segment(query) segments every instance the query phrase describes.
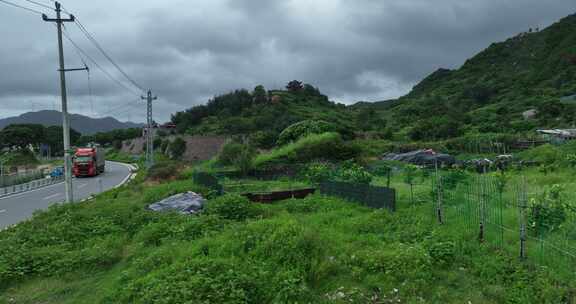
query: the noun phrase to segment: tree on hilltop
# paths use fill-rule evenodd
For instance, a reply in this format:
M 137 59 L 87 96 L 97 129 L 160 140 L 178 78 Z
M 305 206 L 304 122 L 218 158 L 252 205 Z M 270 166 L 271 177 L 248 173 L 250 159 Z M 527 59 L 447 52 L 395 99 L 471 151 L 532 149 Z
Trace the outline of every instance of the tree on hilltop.
M 263 103 L 267 102 L 268 98 L 267 93 L 264 87 L 265 86 L 259 85 L 257 86 L 256 86 L 253 92 L 253 98 L 255 103 Z

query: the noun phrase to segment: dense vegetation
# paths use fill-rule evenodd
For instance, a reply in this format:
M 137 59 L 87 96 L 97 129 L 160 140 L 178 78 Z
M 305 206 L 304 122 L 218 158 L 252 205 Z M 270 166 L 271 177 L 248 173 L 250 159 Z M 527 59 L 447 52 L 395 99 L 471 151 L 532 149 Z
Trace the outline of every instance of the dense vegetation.
M 45 146 L 47 151 L 49 149 L 52 156 L 63 155 L 63 132 L 61 126 L 53 126 L 45 127 L 39 124 L 12 124 L 0 130 L 0 152 L 4 149 L 17 151 L 21 150 L 25 150 L 31 147 L 37 151 L 39 151 L 41 146 Z M 71 142 L 76 143 L 81 135 L 71 128 L 70 133 Z
M 299 86 L 289 84 L 286 91 L 279 90 L 267 91 L 261 86 L 256 87 L 252 93 L 245 90 L 239 90 L 215 97 L 205 105 L 196 106 L 185 111 L 174 114 L 171 118 L 181 133 L 192 134 L 204 134 L 249 135 L 251 142 L 262 148 L 269 148 L 275 145 L 281 132 L 291 125 L 305 120 L 322 121 L 333 125 L 335 130 L 349 136 L 354 128 L 354 122 L 349 121 L 349 114 L 344 105 L 339 105 L 331 102 L 315 88 L 307 84 Z
M 331 123 L 350 133 L 373 133 L 377 138 L 391 140 L 436 141 L 485 133 L 518 134 L 533 132 L 537 128 L 549 127 L 554 128 L 571 127 L 576 116 L 576 82 L 573 77 L 576 73 L 576 37 L 572 34 L 576 29 L 576 15 L 571 15 L 543 31 L 531 31 L 492 45 L 469 60 L 458 70 L 439 69 L 413 88 L 409 94 L 397 100 L 374 103 L 361 103 L 347 107 L 332 103 L 314 87 L 293 81 L 288 84 L 286 91 L 267 91 L 260 85 L 252 92 L 241 90 L 215 97 L 205 105 L 197 106 L 173 116 L 172 121 L 178 125 L 180 132 L 194 134 L 239 134 L 250 135 L 265 148 L 271 147 L 280 133 L 291 124 L 305 120 L 319 120 Z M 535 110 L 534 117 L 524 118 L 522 114 L 529 110 Z
M 493 141 L 499 142 L 498 149 L 517 142 L 537 127 L 567 127 L 573 122 L 576 105 L 564 96 L 576 94 L 576 83 L 572 77 L 576 71 L 576 16 L 571 16 L 540 32 L 525 33 L 501 43 L 496 43 L 454 71 L 440 69 L 424 80 L 400 100 L 346 107 L 332 102 L 311 85 L 291 80 L 283 91 L 257 86 L 253 91 L 239 90 L 212 98 L 208 103 L 172 115 L 180 134 L 223 134 L 233 137 L 216 159 L 192 166 L 178 161 L 187 146 L 179 136 L 172 142 L 161 140 L 156 146 L 172 160 L 158 163 L 131 184 L 100 195 L 90 202 L 55 206 L 16 226 L 0 232 L 0 303 L 483 303 L 573 303 L 576 287 L 572 272 L 519 260 L 509 243 L 496 248 L 462 232 L 459 226 L 437 224 L 431 206 L 441 191 L 433 187 L 431 172 L 411 165 L 384 164 L 371 157 L 392 150 L 411 150 L 424 146 L 446 151 L 465 151 L 471 146 L 487 158 L 497 153 Z M 576 148 L 573 143 L 562 146 L 544 145 L 514 155 L 516 159 L 533 162 L 534 167 L 487 174 L 500 180 L 500 198 L 515 206 L 512 191 L 504 191 L 505 183 L 520 180 L 531 189 L 527 212 L 529 236 L 556 238 L 568 244 L 573 241 L 575 228 L 569 219 L 576 214 L 573 175 L 576 168 Z M 377 186 L 390 185 L 397 190 L 397 212 L 373 210 L 348 201 L 317 194 L 301 200 L 292 199 L 271 205 L 252 204 L 239 194 L 248 191 L 264 191 L 309 186 L 327 180 Z M 146 205 L 183 191 L 197 191 L 209 199 L 204 212 L 195 216 L 148 211 Z M 224 196 L 195 184 L 191 177 L 196 170 L 228 172 L 239 173 L 241 178 L 223 177 Z M 254 170 L 299 166 L 295 179 L 281 178 L 271 181 L 258 181 L 247 178 Z M 120 141 L 139 135 L 136 129 L 96 135 L 96 142 L 117 147 Z M 459 181 L 479 177 L 462 169 L 446 171 L 445 189 L 457 192 Z M 5 135 L 14 140 L 10 146 L 23 148 L 28 145 L 17 141 L 20 132 L 39 132 L 38 127 L 11 127 Z M 516 227 L 517 208 L 513 207 L 500 216 Z M 457 216 L 464 191 L 447 207 Z M 535 117 L 525 119 L 521 113 L 535 108 Z M 130 159 L 113 150 L 108 156 L 118 159 Z M 510 239 L 518 240 L 518 232 L 512 228 Z M 489 151 L 479 150 L 488 141 Z M 463 159 L 478 155 L 458 155 Z
M 85 145 L 89 143 L 96 143 L 106 147 L 114 147 L 118 149 L 121 148 L 122 141 L 137 138 L 142 136 L 142 129 L 138 128 L 131 128 L 127 129 L 118 129 L 106 132 L 99 132 L 95 134 L 91 135 L 84 135 L 80 137 L 77 141 L 78 145 Z
M 531 131 L 538 127 L 572 127 L 576 109 L 571 96 L 576 94 L 576 82 L 574 78 L 576 71 L 576 38 L 573 34 L 576 29 L 576 15 L 571 15 L 548 28 L 541 31 L 531 31 L 492 45 L 488 48 L 469 60 L 459 70 L 440 69 L 432 74 L 415 87 L 410 94 L 389 104 L 385 111 L 380 111 L 389 123 L 414 140 L 431 140 L 449 138 L 461 135 L 489 132 L 508 133 Z M 524 119 L 521 114 L 528 110 L 536 110 L 536 116 L 532 119 Z
M 463 303 L 559 303 L 568 301 L 573 287 L 570 282 L 561 281 L 547 268 L 533 268 L 502 252 L 493 252 L 478 242 L 468 242 L 465 248 L 458 248 L 459 232 L 445 229 L 431 221 L 428 204 L 410 206 L 404 199 L 398 212 L 376 211 L 334 198 L 315 195 L 303 200 L 290 200 L 274 205 L 254 205 L 235 193 L 211 198 L 204 213 L 198 216 L 151 212 L 145 209 L 146 205 L 174 193 L 191 190 L 212 196 L 189 179 L 158 183 L 144 182 L 141 176 L 134 184 L 99 196 L 92 202 L 56 206 L 13 228 L 0 233 L 0 303 L 317 303 Z

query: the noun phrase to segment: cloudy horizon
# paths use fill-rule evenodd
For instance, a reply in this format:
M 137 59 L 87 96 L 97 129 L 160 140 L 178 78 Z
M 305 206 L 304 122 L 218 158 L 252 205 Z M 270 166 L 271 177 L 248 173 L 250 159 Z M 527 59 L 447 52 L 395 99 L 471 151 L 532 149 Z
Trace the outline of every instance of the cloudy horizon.
M 353 1 L 331 0 L 267 0 L 155 1 L 120 1 L 103 0 L 80 3 L 62 0 L 65 9 L 75 15 L 126 73 L 144 88 L 151 88 L 159 98 L 154 105 L 156 121 L 168 121 L 170 114 L 206 102 L 210 97 L 241 88 L 251 89 L 260 84 L 269 89 L 282 88 L 290 80 L 297 79 L 316 86 L 333 101 L 349 104 L 359 101 L 379 101 L 399 97 L 407 93 L 420 80 L 439 68 L 458 68 L 468 59 L 494 42 L 501 41 L 532 28 L 543 28 L 576 11 L 576 2 L 569 0 L 538 1 L 534 0 L 442 0 L 436 1 L 414 0 L 365 0 Z M 0 32 L 7 42 L 0 47 L 0 118 L 15 116 L 31 111 L 56 109 L 60 107 L 56 30 L 38 15 L 0 3 L 0 17 L 7 26 L 1 27 Z M 88 61 L 91 71 L 91 91 L 86 72 L 67 73 L 69 112 L 98 117 L 109 116 L 125 121 L 144 122 L 145 105 L 134 92 L 123 87 L 131 85 L 88 41 L 74 24 L 66 24 L 67 33 L 74 41 L 116 79 L 123 80 L 122 86 L 112 81 Z M 69 42 L 65 41 L 66 68 L 83 67 L 80 56 Z M 23 0 L 10 1 L 54 16 L 48 9 Z M 37 0 L 41 3 L 51 5 L 49 0 Z

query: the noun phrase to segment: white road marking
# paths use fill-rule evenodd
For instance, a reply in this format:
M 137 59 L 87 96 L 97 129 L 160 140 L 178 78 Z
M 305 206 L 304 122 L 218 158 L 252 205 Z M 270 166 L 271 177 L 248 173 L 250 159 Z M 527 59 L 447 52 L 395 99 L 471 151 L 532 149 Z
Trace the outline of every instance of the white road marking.
M 8 210 L 2 209 L 4 210 L 0 210 L 0 214 L 3 213 L 4 213 Z
M 87 186 L 89 184 L 82 184 L 80 185 L 76 188 L 81 189 Z
M 27 195 L 35 192 L 42 191 L 60 186 L 65 182 L 63 181 L 62 181 L 55 184 L 28 191 L 18 193 L 2 197 L 0 197 L 0 201 L 6 200 L 10 199 Z M 111 163 L 117 165 L 126 167 L 130 170 L 131 166 L 127 164 L 118 162 L 108 161 L 107 162 L 107 163 Z M 120 185 L 121 185 L 130 179 L 131 175 L 132 174 L 128 174 L 128 175 Z
M 48 200 L 54 198 L 55 198 L 62 195 L 62 193 L 57 193 L 52 195 L 42 198 L 44 199 L 42 200 Z

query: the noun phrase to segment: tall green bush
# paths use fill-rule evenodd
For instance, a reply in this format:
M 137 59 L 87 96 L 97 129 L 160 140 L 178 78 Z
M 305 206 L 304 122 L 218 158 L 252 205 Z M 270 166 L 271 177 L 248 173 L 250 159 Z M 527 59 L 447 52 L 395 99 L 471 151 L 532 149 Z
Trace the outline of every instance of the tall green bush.
M 297 140 L 304 137 L 314 134 L 320 134 L 328 132 L 332 132 L 336 131 L 336 127 L 334 125 L 324 121 L 310 120 L 306 120 L 294 124 L 288 127 L 279 134 L 278 141 L 278 145 L 284 145 Z
M 178 137 L 169 145 L 170 155 L 172 159 L 180 159 L 186 151 L 186 141 L 179 137 Z
M 206 206 L 205 211 L 206 215 L 215 215 L 223 219 L 240 221 L 255 217 L 259 215 L 259 210 L 257 206 L 249 201 L 246 197 L 235 194 L 228 194 L 209 201 Z
M 344 142 L 338 133 L 324 133 L 311 135 L 300 139 L 294 143 L 288 144 L 273 150 L 268 153 L 260 154 L 255 159 L 253 164 L 257 167 L 278 164 L 284 164 L 308 162 L 315 160 L 345 160 L 352 159 L 358 156 L 360 152 L 358 147 Z

